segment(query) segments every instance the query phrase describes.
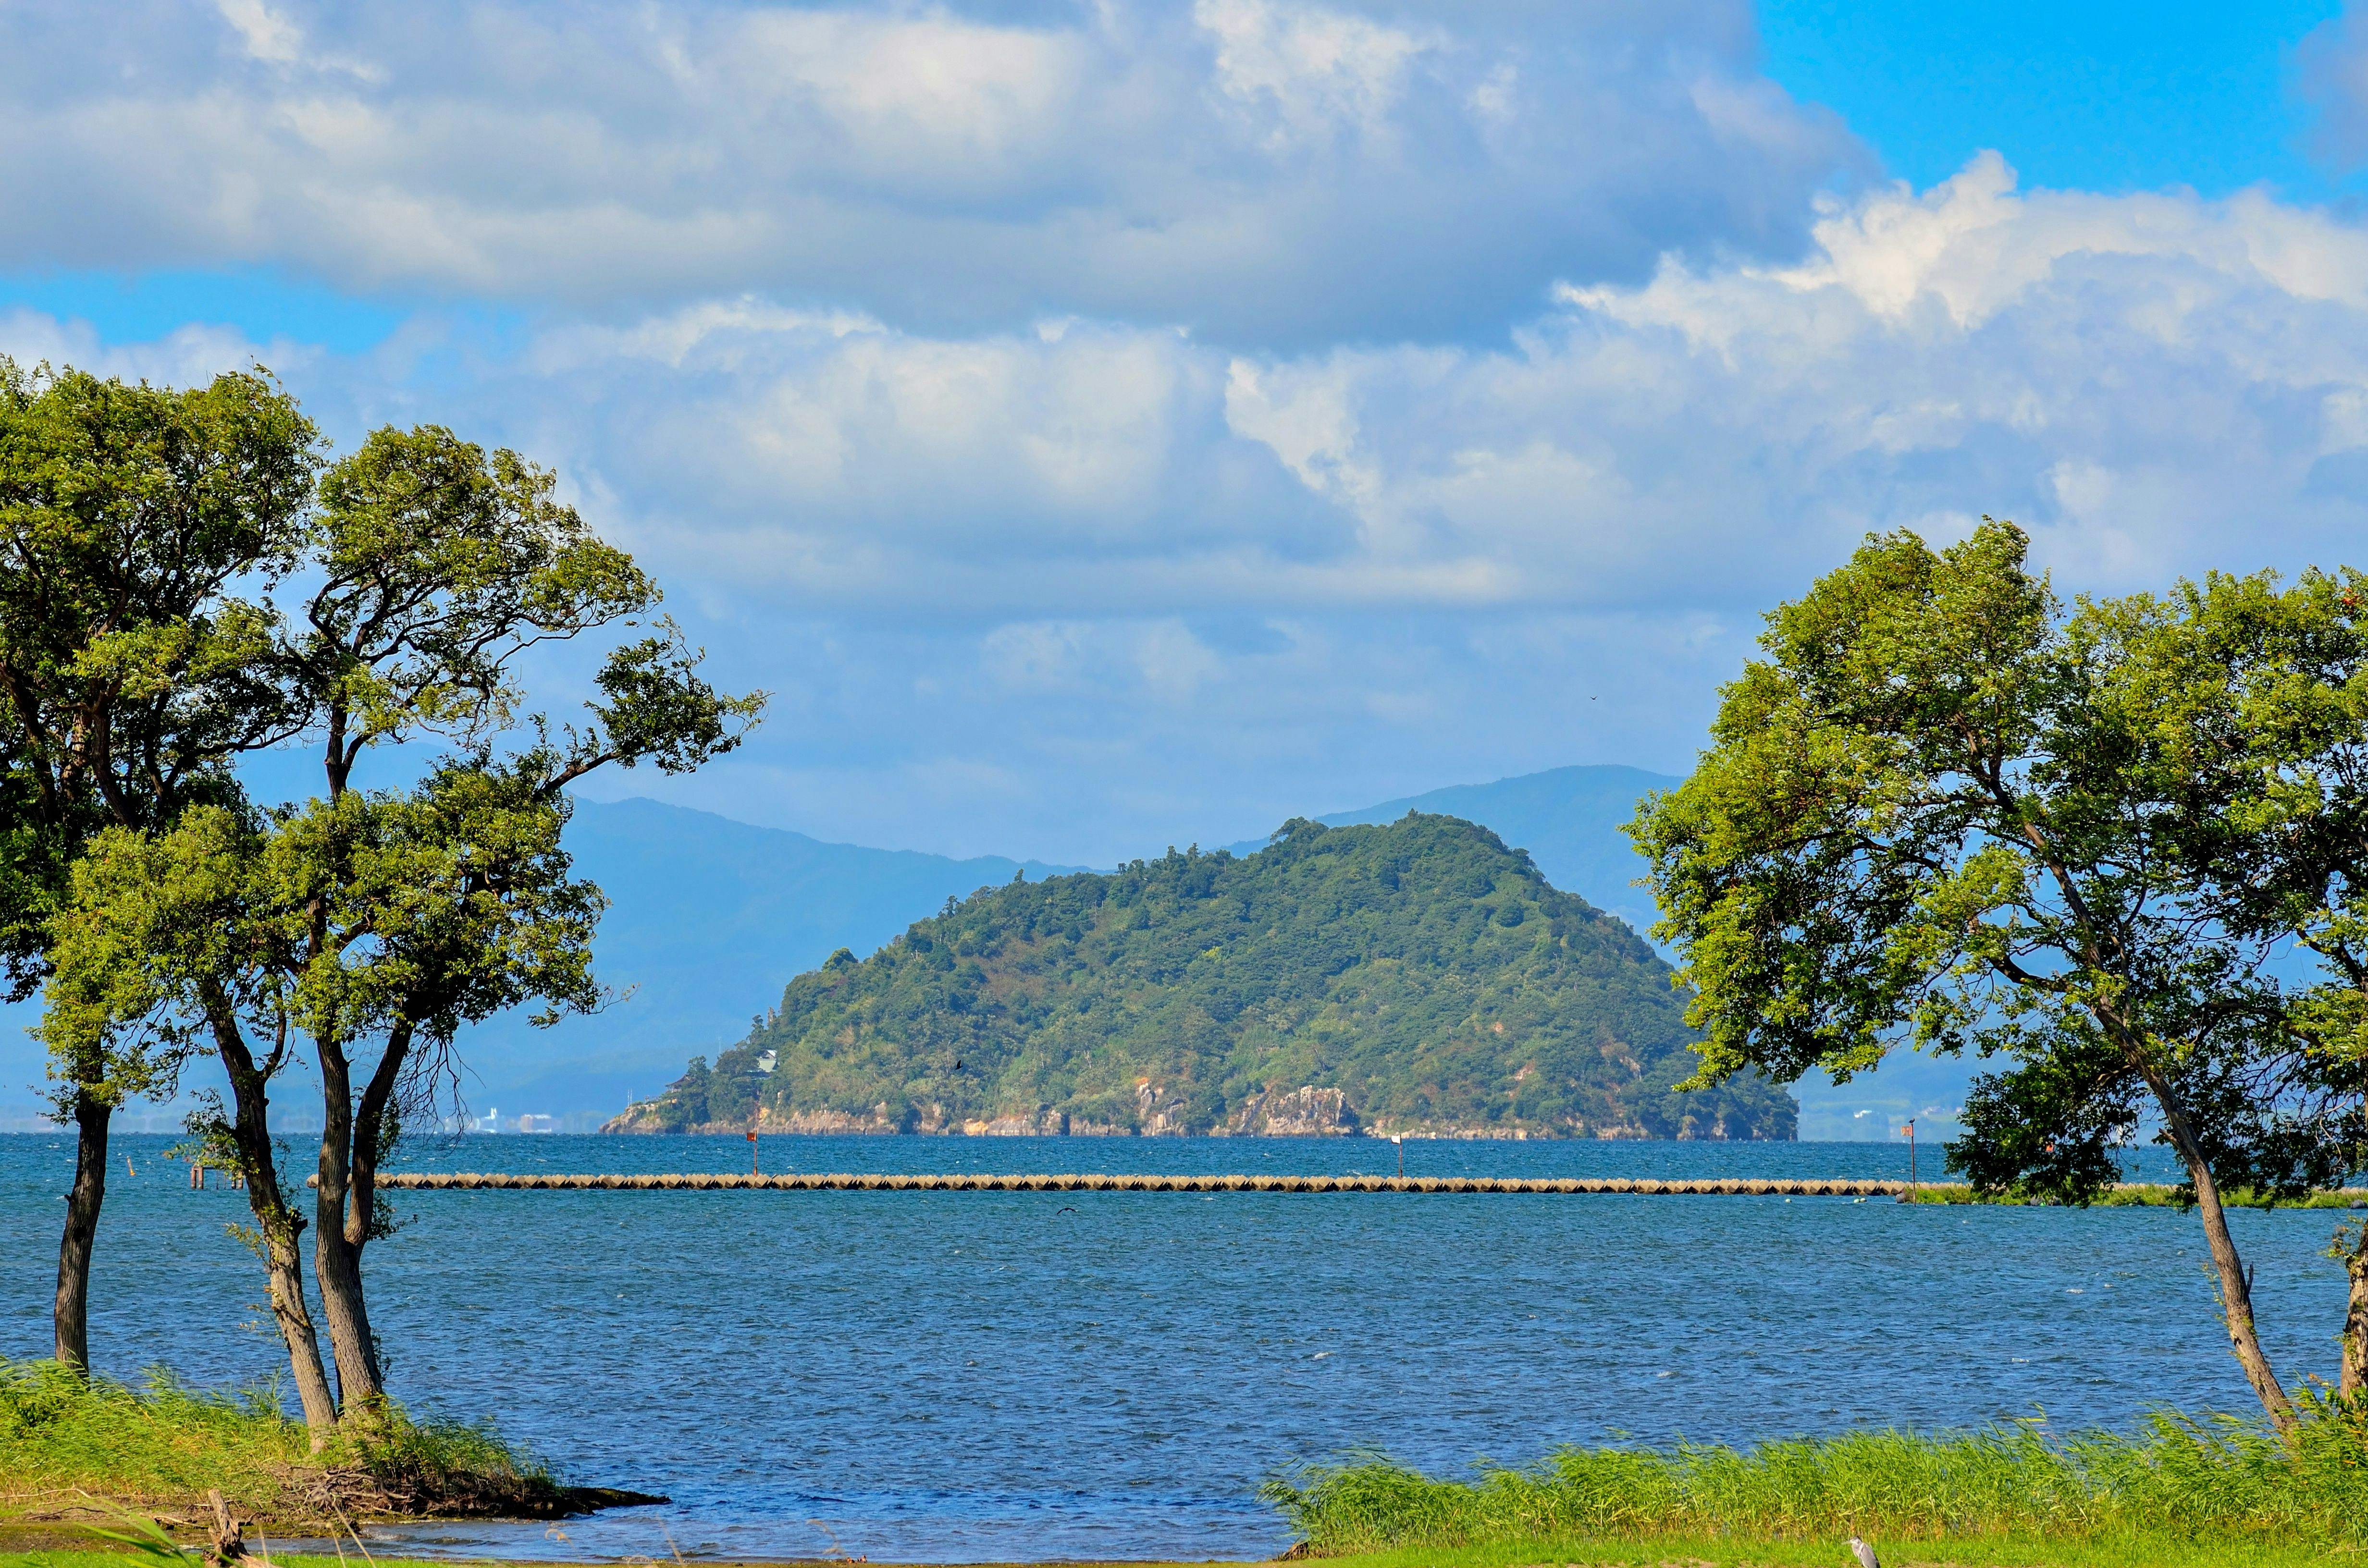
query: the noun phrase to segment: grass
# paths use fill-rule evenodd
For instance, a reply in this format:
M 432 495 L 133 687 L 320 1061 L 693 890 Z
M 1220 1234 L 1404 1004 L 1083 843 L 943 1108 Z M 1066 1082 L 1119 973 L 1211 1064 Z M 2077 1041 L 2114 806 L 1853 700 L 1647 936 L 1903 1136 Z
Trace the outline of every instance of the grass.
M 2368 1407 L 2342 1407 L 2311 1395 L 2302 1439 L 2291 1449 L 2248 1420 L 2157 1414 L 2135 1435 L 2091 1433 L 2055 1441 L 2032 1423 L 1945 1436 L 1884 1431 L 1730 1447 L 1563 1449 L 1530 1467 L 1479 1466 L 1468 1479 L 1434 1479 L 1375 1453 L 1298 1469 L 1268 1481 L 1261 1493 L 1335 1568 L 1610 1568 L 1682 1563 L 1712 1568 L 1847 1568 L 1839 1543 L 1853 1531 L 1876 1543 L 1887 1568 L 1945 1563 L 1959 1568 L 2280 1568 L 2356 1560 L 2368 1551 Z M 0 1568 L 120 1568 L 139 1559 L 121 1550 L 68 1550 L 57 1530 L 24 1521 L 105 1513 L 78 1506 L 97 1495 L 149 1512 L 188 1516 L 210 1487 L 282 1539 L 337 1528 L 321 1503 L 360 1518 L 323 1484 L 337 1475 L 380 1495 L 410 1484 L 465 1491 L 493 1477 L 557 1492 L 545 1472 L 482 1427 L 416 1422 L 394 1411 L 376 1437 L 342 1438 L 320 1455 L 267 1391 L 228 1397 L 193 1392 L 160 1373 L 141 1388 L 77 1378 L 51 1363 L 0 1363 L 0 1544 L 61 1549 L 0 1552 Z
M 2232 1208 L 2259 1209 L 2291 1208 L 2337 1210 L 2368 1209 L 2368 1188 L 2346 1188 L 2314 1192 L 2299 1199 L 2281 1198 L 2239 1187 L 2222 1193 L 2223 1205 Z M 2183 1208 L 2191 1206 L 2180 1187 L 2170 1184 L 2121 1184 L 2099 1193 L 2091 1206 Z M 2032 1199 L 2016 1188 L 1992 1195 L 1976 1195 L 1971 1187 L 1961 1183 L 1919 1184 L 1909 1200 L 1924 1204 L 1992 1204 L 2024 1205 L 2045 1200 Z
M 1326 1561 L 1326 1568 L 1850 1568 L 1839 1542 L 1739 1542 L 1732 1537 L 1660 1537 L 1634 1540 L 1383 1551 Z M 2356 1563 L 2356 1556 L 2308 1547 L 2248 1547 L 2237 1555 L 2222 1544 L 2186 1542 L 2041 1542 L 2037 1540 L 1941 1540 L 1941 1543 L 1877 1541 L 1884 1568 L 2326 1568 L 2327 1563 Z M 154 1568 L 154 1562 L 106 1551 L 0 1551 L 0 1568 Z M 348 1560 L 272 1552 L 272 1562 L 307 1568 L 365 1568 L 348 1551 Z M 381 1556 L 367 1568 L 456 1568 L 448 1560 L 433 1563 Z M 1188 1568 L 1181 1563 L 1064 1563 L 1060 1568 Z M 699 1558 L 699 1568 L 729 1568 L 729 1561 Z M 502 1568 L 527 1568 L 523 1563 L 502 1563 Z
M 339 1436 L 315 1454 L 302 1423 L 287 1419 L 269 1389 L 226 1396 L 192 1391 L 158 1370 L 139 1389 L 103 1379 L 84 1379 L 57 1363 L 0 1361 L 0 1519 L 37 1517 L 74 1507 L 85 1494 L 152 1508 L 184 1509 L 218 1488 L 235 1509 L 253 1517 L 289 1523 L 438 1509 L 417 1506 L 438 1498 L 480 1496 L 490 1502 L 560 1494 L 544 1468 L 486 1428 L 455 1422 L 416 1420 L 394 1406 L 369 1429 Z
M 1852 1568 L 1839 1537 L 1810 1542 L 1700 1536 L 1657 1536 L 1555 1542 L 1524 1542 L 1479 1547 L 1406 1549 L 1326 1559 L 1326 1568 Z M 2160 1538 L 2076 1542 L 2013 1538 L 1950 1538 L 1912 1541 L 1872 1538 L 1884 1568 L 2323 1568 L 2329 1563 L 2357 1563 L 2356 1554 L 2314 1547 L 2282 1547 L 2246 1543 L 2198 1543 Z
M 1622 1542 L 1656 1556 L 1780 1562 L 1793 1543 L 1826 1552 L 1854 1531 L 1871 1540 L 1967 1562 L 2269 1562 L 2276 1550 L 2299 1562 L 2368 1546 L 2368 1412 L 2312 1400 L 2302 1438 L 2292 1450 L 2253 1422 L 2158 1414 L 2134 1437 L 2097 1432 L 2054 1443 L 2030 1424 L 1939 1437 L 1890 1430 L 1734 1447 L 1563 1449 L 1530 1468 L 1481 1466 L 1470 1480 L 1437 1480 L 1376 1454 L 1272 1477 L 1261 1490 L 1317 1553 L 1430 1565 L 1448 1562 L 1440 1552 L 1484 1549 L 1474 1568 L 1494 1562 L 1620 1562 L 1599 1554 Z

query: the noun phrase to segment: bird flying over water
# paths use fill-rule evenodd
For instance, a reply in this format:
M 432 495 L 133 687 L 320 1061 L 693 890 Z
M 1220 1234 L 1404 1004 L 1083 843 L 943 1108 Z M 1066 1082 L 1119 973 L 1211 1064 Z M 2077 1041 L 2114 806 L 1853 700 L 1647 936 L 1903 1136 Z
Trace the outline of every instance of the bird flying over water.
M 1846 1543 L 1860 1568 L 1881 1568 L 1874 1550 L 1869 1543 L 1853 1534 L 1848 1540 Z

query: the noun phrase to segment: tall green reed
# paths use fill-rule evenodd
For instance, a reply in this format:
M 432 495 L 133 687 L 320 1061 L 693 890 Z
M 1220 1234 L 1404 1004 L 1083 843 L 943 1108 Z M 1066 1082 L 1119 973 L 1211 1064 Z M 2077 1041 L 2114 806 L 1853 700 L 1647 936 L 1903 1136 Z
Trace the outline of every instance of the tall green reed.
M 137 1388 L 51 1363 L 0 1361 L 0 1510 L 81 1492 L 134 1500 L 187 1499 L 216 1488 L 245 1507 L 270 1510 L 295 1483 L 329 1468 L 346 1468 L 397 1484 L 404 1493 L 435 1494 L 468 1485 L 550 1486 L 551 1478 L 541 1463 L 486 1426 L 434 1417 L 417 1418 L 393 1403 L 314 1451 L 303 1424 L 287 1419 L 271 1386 L 225 1395 L 191 1390 L 163 1369 L 153 1369 Z
M 2264 1540 L 2368 1541 L 2368 1411 L 2311 1397 L 2302 1436 L 2292 1449 L 2260 1426 L 2239 1418 L 2156 1413 L 2132 1436 L 2096 1432 L 2053 1442 L 2034 1422 L 1941 1436 L 1890 1430 L 1767 1442 L 1748 1449 L 1683 1443 L 1672 1449 L 1563 1448 L 1531 1467 L 1483 1466 L 1470 1481 L 1437 1480 L 1372 1451 L 1271 1477 L 1260 1490 L 1319 1552 L 1658 1535 L 1807 1540 L 1858 1533 L 1902 1540 L 2010 1535 L 2074 1538 L 2156 1534 Z

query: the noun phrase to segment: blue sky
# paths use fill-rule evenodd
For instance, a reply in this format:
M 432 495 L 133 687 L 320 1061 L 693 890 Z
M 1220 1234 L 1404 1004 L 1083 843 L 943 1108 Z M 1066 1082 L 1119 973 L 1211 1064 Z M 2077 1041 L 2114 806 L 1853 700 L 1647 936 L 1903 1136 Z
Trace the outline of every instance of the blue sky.
M 1948 537 L 1985 512 L 2021 519 L 2065 588 L 2125 592 L 2191 572 L 2339 560 L 2368 519 L 2368 26 L 2333 6 L 1960 6 L 1705 0 L 1473 6 L 1396 0 L 670 6 L 140 0 L 108 28 L 62 2 L 0 10 L 0 352 L 182 381 L 259 358 L 345 443 L 380 423 L 435 420 L 552 464 L 586 514 L 651 565 L 727 679 L 779 694 L 758 742 L 698 778 L 604 783 L 834 839 L 1084 863 L 1261 835 L 1282 818 L 1578 761 L 1683 770 L 1764 609 L 1884 527 Z
M 1950 176 L 1982 147 L 2000 150 L 2030 186 L 2122 193 L 2184 185 L 2211 197 L 2264 181 L 2298 199 L 2323 199 L 2341 187 L 2340 175 L 2309 154 L 2313 109 L 2301 95 L 2296 46 L 2342 8 L 2328 0 L 2271 0 L 2220 5 L 2092 0 L 2078 3 L 1882 4 L 1870 0 L 1778 0 L 1759 9 L 1768 72 L 1798 97 L 1832 106 L 1880 153 L 1888 173 L 1923 187 Z

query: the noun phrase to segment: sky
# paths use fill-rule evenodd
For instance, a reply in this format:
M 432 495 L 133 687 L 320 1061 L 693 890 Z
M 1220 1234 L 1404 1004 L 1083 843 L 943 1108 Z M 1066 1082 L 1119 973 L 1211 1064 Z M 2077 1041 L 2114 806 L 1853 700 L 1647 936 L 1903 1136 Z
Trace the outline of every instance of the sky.
M 1577 762 L 1685 771 L 1766 610 L 1882 528 L 1954 539 L 1987 513 L 2021 521 L 2064 592 L 2132 592 L 2210 569 L 2357 562 L 2368 477 L 2368 13 L 2282 0 L 2245 6 L 1643 0 L 1291 4 L 1284 0 L 1007 0 L 940 5 L 127 4 L 105 8 L 24 0 L 0 8 L 0 353 L 170 382 L 266 364 L 345 448 L 379 425 L 436 422 L 549 465 L 585 516 L 653 570 L 723 682 L 774 694 L 751 745 L 696 778 L 604 777 L 592 793 L 651 795 L 833 840 L 1087 864 L 1261 835 L 1285 818 Z M 554 655 L 537 680 L 563 709 L 585 666 Z

